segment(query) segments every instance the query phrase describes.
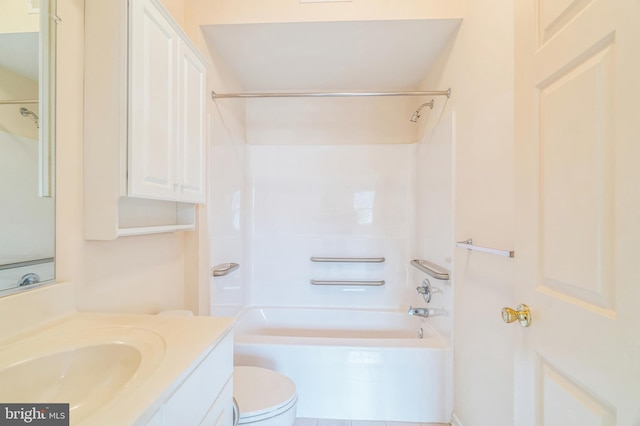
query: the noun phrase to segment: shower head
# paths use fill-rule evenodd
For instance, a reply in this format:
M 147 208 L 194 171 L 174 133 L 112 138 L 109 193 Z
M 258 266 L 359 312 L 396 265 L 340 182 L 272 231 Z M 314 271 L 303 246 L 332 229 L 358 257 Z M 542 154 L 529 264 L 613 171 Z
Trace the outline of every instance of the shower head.
M 35 122 L 37 128 L 38 127 L 39 129 L 39 119 L 38 115 L 24 107 L 21 107 L 19 111 L 20 111 L 20 113 L 23 117 L 32 116 Z
M 423 104 L 415 111 L 410 119 L 411 122 L 417 122 L 420 117 L 421 117 L 420 112 L 425 106 L 429 106 L 432 110 L 434 106 L 434 100 L 432 99 L 431 101 Z

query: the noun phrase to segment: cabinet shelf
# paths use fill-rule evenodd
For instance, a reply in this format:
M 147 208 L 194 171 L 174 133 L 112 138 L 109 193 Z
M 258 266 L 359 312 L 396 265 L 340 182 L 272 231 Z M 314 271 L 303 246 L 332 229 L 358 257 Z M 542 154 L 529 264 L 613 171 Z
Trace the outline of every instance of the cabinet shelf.
M 162 226 L 137 227 L 131 228 L 121 228 L 117 230 L 117 236 L 120 237 L 151 234 L 158 233 L 162 233 L 180 231 L 191 230 L 195 229 L 195 225 L 166 225 Z

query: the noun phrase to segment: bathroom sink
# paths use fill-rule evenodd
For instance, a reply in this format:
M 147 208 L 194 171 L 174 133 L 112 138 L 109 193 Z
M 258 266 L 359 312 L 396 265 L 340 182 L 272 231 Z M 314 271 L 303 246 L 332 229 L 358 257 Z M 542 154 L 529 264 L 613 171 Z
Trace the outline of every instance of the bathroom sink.
M 164 352 L 164 342 L 161 337 L 152 332 L 142 329 L 123 327 L 114 327 L 98 330 L 69 332 L 43 336 L 0 348 L 0 398 L 1 402 L 58 403 L 70 403 L 70 417 L 75 422 L 81 420 L 94 412 L 116 397 L 128 387 L 143 380 L 150 375 L 158 364 Z

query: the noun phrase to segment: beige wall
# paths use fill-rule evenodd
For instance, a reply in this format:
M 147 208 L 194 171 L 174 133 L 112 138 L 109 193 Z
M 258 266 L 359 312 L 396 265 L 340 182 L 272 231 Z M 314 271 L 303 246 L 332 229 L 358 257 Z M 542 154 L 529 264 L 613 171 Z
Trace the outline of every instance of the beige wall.
M 483 2 L 468 0 L 459 33 L 425 81 L 423 89 L 445 87 L 452 87 L 453 94 L 446 104 L 445 118 L 448 111 L 456 111 L 456 120 L 454 154 L 454 237 L 456 241 L 472 238 L 479 245 L 511 250 L 514 244 L 513 229 L 514 196 L 513 184 L 513 6 L 510 0 L 490 0 Z M 455 314 L 454 319 L 454 409 L 460 423 L 466 426 L 513 425 L 513 359 L 512 348 L 515 328 L 502 323 L 500 313 L 502 307 L 517 304 L 512 298 L 512 264 L 506 258 L 455 248 L 453 261 Z
M 182 233 L 174 233 L 122 238 L 114 241 L 85 241 L 83 237 L 83 88 L 83 0 L 58 0 L 58 13 L 64 22 L 58 26 L 57 139 L 57 277 L 59 281 L 72 281 L 76 287 L 78 310 L 151 313 L 162 309 L 181 308 L 185 306 L 184 265 L 184 237 Z
M 160 0 L 164 6 L 169 12 L 180 26 L 184 28 L 185 24 L 185 0 Z
M 0 33 L 39 32 L 39 14 L 36 13 L 32 14 L 27 13 L 27 2 L 24 0 L 2 0 L 2 7 L 0 15 Z
M 408 121 L 421 100 L 400 97 L 392 98 L 368 98 L 332 99 L 296 99 L 295 103 L 290 100 L 271 99 L 267 102 L 248 102 L 246 107 L 247 125 L 247 143 L 254 145 L 358 145 L 381 144 L 406 144 L 415 143 L 418 137 L 417 131 L 419 127 Z

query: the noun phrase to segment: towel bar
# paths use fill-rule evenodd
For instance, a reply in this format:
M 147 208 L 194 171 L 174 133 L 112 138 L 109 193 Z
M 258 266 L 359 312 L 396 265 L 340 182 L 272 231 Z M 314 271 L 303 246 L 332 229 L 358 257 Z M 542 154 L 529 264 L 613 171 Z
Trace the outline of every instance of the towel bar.
M 515 257 L 515 251 L 502 250 L 484 247 L 473 245 L 472 239 L 467 239 L 469 240 L 457 242 L 457 247 L 484 252 L 501 256 L 511 258 Z

